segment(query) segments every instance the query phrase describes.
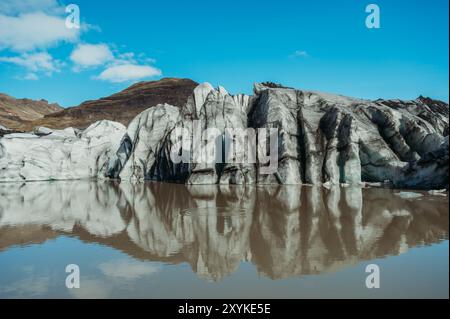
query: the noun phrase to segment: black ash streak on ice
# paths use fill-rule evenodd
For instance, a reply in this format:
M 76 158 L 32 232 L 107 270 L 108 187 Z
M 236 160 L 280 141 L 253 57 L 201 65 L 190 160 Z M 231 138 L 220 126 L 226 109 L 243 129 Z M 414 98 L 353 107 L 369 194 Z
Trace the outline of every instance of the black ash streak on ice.
M 422 97 L 411 101 L 389 100 L 364 100 L 329 94 L 284 88 L 272 88 L 259 84 L 255 85 L 253 96 L 228 94 L 224 88 L 215 89 L 206 83 L 198 86 L 183 108 L 161 104 L 143 111 L 126 127 L 119 123 L 104 120 L 95 123 L 83 131 L 69 128 L 45 134 L 8 134 L 0 139 L 0 181 L 17 181 L 104 178 L 119 178 L 123 181 L 136 180 L 174 181 L 188 184 L 323 184 L 327 186 L 340 183 L 358 185 L 362 182 L 389 182 L 397 188 L 439 189 L 448 187 L 448 104 Z M 276 173 L 267 175 L 260 173 L 261 164 L 174 164 L 170 159 L 170 151 L 175 141 L 171 140 L 171 132 L 176 128 L 185 128 L 192 133 L 193 120 L 200 120 L 204 129 L 214 127 L 222 131 L 228 128 L 279 128 L 278 167 Z

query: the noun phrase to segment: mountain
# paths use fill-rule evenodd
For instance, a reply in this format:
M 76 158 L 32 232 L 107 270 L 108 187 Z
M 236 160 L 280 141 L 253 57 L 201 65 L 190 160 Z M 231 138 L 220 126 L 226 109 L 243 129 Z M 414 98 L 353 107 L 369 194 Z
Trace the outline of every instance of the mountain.
M 63 110 L 57 103 L 50 104 L 45 100 L 17 99 L 5 94 L 0 94 L 0 130 L 6 128 L 14 130 L 20 129 L 24 126 L 30 125 L 32 121 L 43 118 L 45 115 Z
M 253 95 L 230 95 L 223 87 L 213 88 L 208 82 L 196 86 L 184 105 L 159 104 L 148 108 L 135 117 L 128 125 L 106 120 L 97 121 L 84 130 L 69 128 L 62 130 L 39 129 L 33 134 L 9 134 L 0 139 L 0 181 L 12 181 L 105 178 L 128 180 L 149 180 L 179 182 L 189 184 L 298 184 L 360 186 L 366 183 L 382 183 L 399 188 L 439 189 L 448 188 L 449 151 L 448 147 L 449 115 L 449 104 L 421 97 L 414 100 L 365 100 L 326 93 L 268 86 L 256 83 Z M 133 88 L 140 91 L 139 84 Z
M 96 100 L 88 101 L 84 102 L 78 106 L 61 110 L 55 113 L 49 114 L 31 123 L 26 123 L 21 128 L 25 130 L 30 130 L 34 127 L 39 126 L 44 126 L 49 128 L 58 129 L 69 127 L 84 128 L 97 121 L 102 120 L 109 120 L 119 122 L 126 125 L 138 114 L 143 111 L 158 104 L 166 103 L 180 107 L 185 104 L 189 95 L 191 95 L 194 89 L 198 84 L 190 79 L 164 78 L 157 81 L 141 82 L 137 83 L 118 93 Z

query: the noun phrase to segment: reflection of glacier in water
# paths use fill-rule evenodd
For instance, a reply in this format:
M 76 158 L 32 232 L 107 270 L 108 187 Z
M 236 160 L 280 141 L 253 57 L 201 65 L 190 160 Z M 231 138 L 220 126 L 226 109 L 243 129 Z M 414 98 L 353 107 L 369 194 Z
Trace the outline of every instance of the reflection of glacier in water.
M 249 261 L 255 265 L 260 273 L 274 279 L 328 272 L 366 260 L 402 253 L 410 247 L 439 242 L 448 238 L 448 197 L 426 195 L 415 199 L 402 199 L 389 189 L 334 188 L 330 189 L 301 186 L 192 186 L 158 183 L 135 184 L 125 183 L 72 181 L 68 182 L 41 182 L 22 184 L 0 184 L 0 251 L 8 250 L 11 246 L 43 242 L 61 235 L 75 236 L 83 241 L 104 244 L 125 252 L 137 259 L 173 263 L 188 262 L 199 277 L 218 280 L 234 272 L 242 261 Z

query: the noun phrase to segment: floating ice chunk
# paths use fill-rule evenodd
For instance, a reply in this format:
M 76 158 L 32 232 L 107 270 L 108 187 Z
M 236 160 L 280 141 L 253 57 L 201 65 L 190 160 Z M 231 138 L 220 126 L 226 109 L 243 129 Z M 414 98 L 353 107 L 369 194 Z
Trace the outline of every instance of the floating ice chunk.
M 439 190 L 431 190 L 427 192 L 431 195 L 442 196 L 447 196 L 447 190 L 445 189 L 441 189 Z
M 409 199 L 418 198 L 424 196 L 420 193 L 412 192 L 399 192 L 394 194 L 404 199 Z

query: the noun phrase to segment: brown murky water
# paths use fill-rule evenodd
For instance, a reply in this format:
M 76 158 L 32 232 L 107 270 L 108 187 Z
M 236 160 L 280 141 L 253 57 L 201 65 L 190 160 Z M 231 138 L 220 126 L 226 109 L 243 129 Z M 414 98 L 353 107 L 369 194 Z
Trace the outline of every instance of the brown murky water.
M 396 190 L 371 188 L 326 188 L 302 186 L 189 186 L 159 183 L 132 184 L 128 183 L 71 181 L 67 182 L 41 182 L 22 184 L 8 183 L 0 184 L 0 298 L 43 297 L 75 298 L 79 297 L 196 298 L 309 298 L 313 297 L 368 298 L 427 297 L 448 298 L 448 197 L 422 192 L 412 198 L 401 198 Z M 364 269 L 370 263 L 380 267 L 380 289 L 368 289 L 365 284 L 367 274 Z M 80 288 L 68 289 L 65 285 L 67 264 L 77 264 L 80 270 Z

